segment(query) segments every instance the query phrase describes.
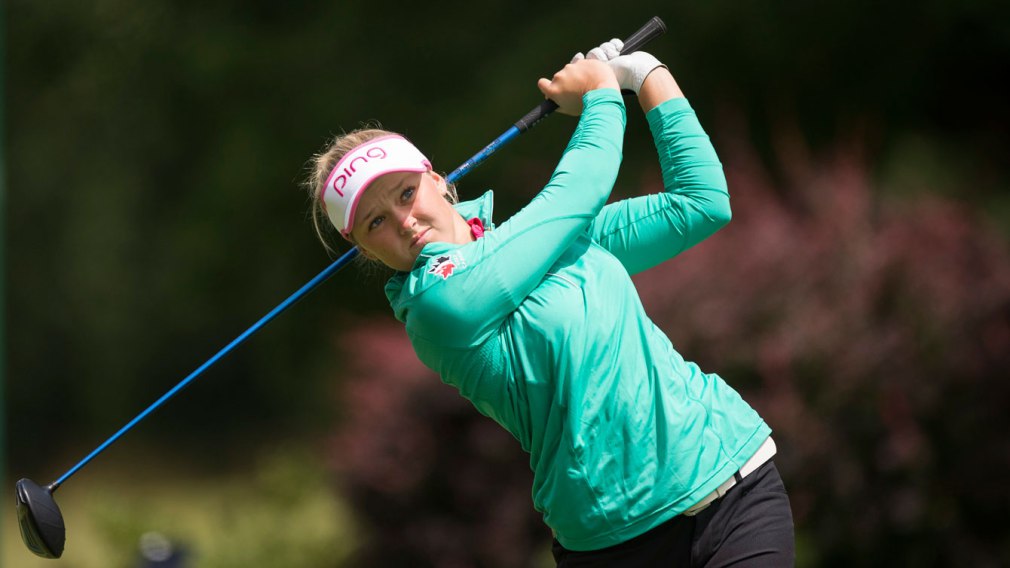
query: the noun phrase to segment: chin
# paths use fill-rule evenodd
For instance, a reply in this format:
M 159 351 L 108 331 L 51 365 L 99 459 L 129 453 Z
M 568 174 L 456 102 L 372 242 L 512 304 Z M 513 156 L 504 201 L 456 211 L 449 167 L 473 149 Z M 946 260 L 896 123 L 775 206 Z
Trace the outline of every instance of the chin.
M 401 266 L 396 269 L 405 272 L 409 272 L 414 266 L 420 254 L 414 254 L 408 258 L 406 258 L 401 262 Z

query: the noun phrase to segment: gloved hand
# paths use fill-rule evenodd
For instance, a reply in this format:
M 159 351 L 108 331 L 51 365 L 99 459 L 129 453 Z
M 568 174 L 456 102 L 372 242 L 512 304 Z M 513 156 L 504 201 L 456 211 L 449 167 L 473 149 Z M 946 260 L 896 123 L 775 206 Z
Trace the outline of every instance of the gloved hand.
M 648 74 L 658 67 L 666 67 L 657 58 L 648 53 L 639 51 L 626 55 L 619 55 L 624 43 L 620 39 L 615 38 L 589 51 L 587 57 L 580 53 L 576 54 L 572 61 L 573 62 L 586 58 L 600 60 L 608 63 L 614 71 L 622 90 L 629 90 L 637 94 Z

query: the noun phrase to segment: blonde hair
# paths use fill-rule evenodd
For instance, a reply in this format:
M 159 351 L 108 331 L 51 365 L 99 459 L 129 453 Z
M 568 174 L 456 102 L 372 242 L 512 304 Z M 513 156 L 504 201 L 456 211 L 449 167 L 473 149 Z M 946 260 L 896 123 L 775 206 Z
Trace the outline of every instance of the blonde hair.
M 320 197 L 329 174 L 342 157 L 358 146 L 376 138 L 397 133 L 382 129 L 379 125 L 366 125 L 361 128 L 335 136 L 327 146 L 326 150 L 315 155 L 309 161 L 309 174 L 303 184 L 311 200 L 311 209 L 310 213 L 314 229 L 318 238 L 329 253 L 336 252 L 327 236 L 335 232 L 327 215 Z M 454 204 L 459 201 L 455 186 L 447 181 L 447 200 Z

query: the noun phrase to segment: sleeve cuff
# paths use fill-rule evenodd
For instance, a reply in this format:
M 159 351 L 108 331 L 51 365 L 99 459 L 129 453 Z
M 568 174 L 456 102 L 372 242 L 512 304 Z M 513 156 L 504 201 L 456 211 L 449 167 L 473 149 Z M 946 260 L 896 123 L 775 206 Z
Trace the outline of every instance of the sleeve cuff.
M 694 110 L 687 99 L 682 97 L 677 97 L 663 102 L 652 109 L 646 114 L 646 119 L 650 126 L 654 128 L 660 125 L 664 122 L 664 117 L 675 114 L 688 113 L 694 114 Z
M 584 107 L 589 107 L 599 102 L 610 101 L 619 101 L 623 105 L 623 98 L 619 90 L 611 88 L 600 88 L 588 92 L 583 95 L 583 103 Z

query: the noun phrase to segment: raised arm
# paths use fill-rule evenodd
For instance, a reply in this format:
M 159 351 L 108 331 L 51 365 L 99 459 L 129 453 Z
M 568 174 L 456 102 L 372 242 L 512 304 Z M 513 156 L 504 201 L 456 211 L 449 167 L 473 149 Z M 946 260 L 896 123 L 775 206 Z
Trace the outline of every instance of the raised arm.
M 680 88 L 668 69 L 648 53 L 638 52 L 632 55 L 611 58 L 608 62 L 615 70 L 622 87 L 637 90 L 640 103 L 651 129 L 660 162 L 664 184 L 664 193 L 628 199 L 606 206 L 590 228 L 593 239 L 613 253 L 632 274 L 647 269 L 673 257 L 708 237 L 728 222 L 731 216 L 727 186 L 721 164 L 709 139 Z M 607 56 L 602 50 L 597 56 Z
M 478 240 L 454 250 L 465 267 L 448 280 L 422 274 L 417 282 L 407 283 L 415 289 L 414 301 L 397 315 L 406 321 L 411 332 L 423 337 L 439 336 L 445 345 L 461 346 L 479 343 L 497 328 L 541 282 L 549 269 L 595 219 L 608 199 L 621 162 L 625 116 L 625 109 L 613 74 L 606 65 L 593 61 L 570 64 L 550 81 L 541 80 L 540 89 L 559 104 L 560 112 L 582 115 L 565 151 L 549 182 L 523 209 Z M 594 69 L 603 72 L 601 81 L 579 79 L 578 73 Z
M 657 67 L 650 72 L 644 81 L 638 95 L 639 102 L 643 112 L 647 113 L 666 101 L 685 97 L 681 89 L 670 72 L 666 67 Z

